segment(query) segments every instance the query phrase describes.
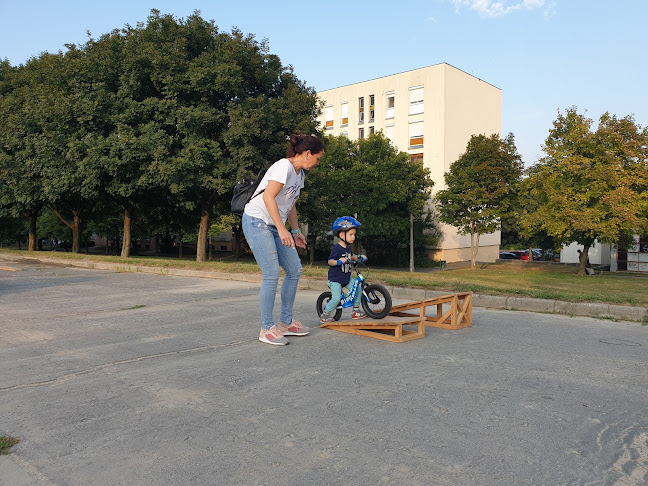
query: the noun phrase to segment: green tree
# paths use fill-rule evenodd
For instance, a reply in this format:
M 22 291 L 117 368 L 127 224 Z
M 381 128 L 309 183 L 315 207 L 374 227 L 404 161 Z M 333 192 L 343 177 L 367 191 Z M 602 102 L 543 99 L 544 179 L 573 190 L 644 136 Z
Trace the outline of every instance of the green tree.
M 314 132 L 317 103 L 314 92 L 303 85 L 288 68 L 282 66 L 277 56 L 269 54 L 267 44 L 235 30 L 230 33 L 220 32 L 214 23 L 203 20 L 197 12 L 182 21 L 153 10 L 146 24 L 122 30 L 126 45 L 117 99 L 116 131 L 109 137 L 108 192 L 120 200 L 125 208 L 125 222 L 132 218 L 132 212 L 158 191 L 170 192 L 200 210 L 197 261 L 205 260 L 208 231 L 214 211 L 222 215 L 226 210 L 235 180 L 248 176 L 282 156 L 285 149 L 285 136 L 296 129 L 309 133 Z M 124 225 L 124 248 L 127 248 L 127 224 Z
M 544 230 L 560 244 L 576 242 L 584 247 L 579 267 L 579 274 L 584 275 L 589 249 L 596 239 L 601 243 L 626 245 L 634 234 L 648 230 L 648 130 L 635 123 L 632 115 L 620 119 L 607 113 L 601 116 L 596 131 L 592 131 L 593 120 L 578 113 L 576 107 L 571 107 L 563 114 L 559 112 L 543 148 L 546 155 L 530 171 L 529 182 L 533 196 L 540 202 L 537 210 L 527 216 L 525 226 Z
M 542 249 L 544 255 L 546 255 L 547 250 L 554 249 L 555 245 L 553 238 L 546 233 L 543 229 L 528 224 L 528 215 L 536 211 L 539 204 L 537 200 L 537 194 L 533 194 L 529 185 L 529 177 L 522 179 L 519 183 L 517 188 L 511 196 L 511 210 L 502 216 L 501 221 L 501 243 L 502 247 L 507 248 L 513 246 L 514 248 L 523 247 L 527 247 L 531 256 L 533 253 L 532 249 L 536 247 Z
M 445 173 L 444 177 L 447 188 L 438 192 L 436 196 L 440 221 L 457 227 L 460 234 L 470 234 L 471 244 L 471 266 L 475 269 L 480 236 L 497 230 L 500 226 L 500 219 L 510 211 L 514 198 L 515 189 L 522 174 L 523 164 L 515 146 L 513 133 L 501 140 L 498 135 L 494 134 L 489 137 L 482 135 L 473 135 L 467 145 L 466 151 L 450 167 L 450 171 Z
M 57 105 L 52 107 L 54 123 L 50 139 L 57 140 L 61 155 L 47 165 L 44 187 L 51 209 L 72 232 L 72 252 L 80 252 L 83 217 L 91 215 L 101 198 L 105 196 L 105 173 L 99 148 L 114 128 L 111 120 L 117 82 L 114 54 L 116 50 L 111 43 L 90 41 L 80 48 L 68 44 L 68 52 L 63 56 L 56 83 L 50 76 L 49 85 L 57 90 Z M 115 36 L 109 36 L 113 45 L 118 40 Z
M 298 209 L 302 222 L 308 223 L 311 234 L 320 235 L 329 231 L 334 220 L 342 215 L 356 215 L 363 225 L 361 233 L 363 243 L 369 252 L 378 255 L 382 248 L 387 252 L 400 246 L 406 248 L 409 243 L 410 214 L 415 215 L 416 241 L 422 247 L 436 243 L 430 239 L 435 233 L 426 231 L 434 228 L 426 217 L 424 209 L 433 183 L 426 168 L 420 162 L 411 162 L 407 153 L 397 151 L 382 134 L 374 134 L 365 139 L 352 141 L 345 137 L 326 137 L 325 154 L 318 166 L 308 173 L 304 197 L 300 197 Z
M 20 217 L 15 217 L 7 210 L 0 207 L 0 248 L 4 247 L 4 243 L 11 243 L 16 242 L 20 250 L 21 246 L 21 243 L 26 236 L 28 239 L 28 229 L 26 225 L 26 221 Z
M 168 29 L 159 28 L 155 34 L 156 27 L 150 21 L 147 26 L 127 27 L 120 31 L 105 35 L 88 46 L 90 51 L 110 52 L 111 48 L 120 53 L 113 58 L 122 72 L 114 88 L 116 89 L 112 120 L 113 128 L 97 143 L 104 150 L 100 155 L 106 176 L 105 192 L 123 208 L 123 234 L 121 256 L 129 257 L 132 245 L 132 227 L 136 211 L 155 206 L 155 201 L 166 189 L 166 176 L 171 170 L 173 136 L 165 130 L 164 112 L 174 101 L 165 99 L 162 83 L 155 84 L 167 76 L 172 77 L 173 66 L 160 60 L 177 55 L 179 63 L 181 58 L 166 37 Z
M 61 55 L 44 54 L 39 57 L 30 59 L 25 65 L 13 68 L 6 61 L 0 64 L 0 205 L 10 210 L 12 214 L 27 217 L 29 221 L 29 251 L 37 250 L 37 219 L 42 207 L 47 204 L 49 200 L 44 188 L 47 178 L 46 167 L 62 156 L 60 140 L 56 135 L 55 124 L 55 113 L 60 105 L 57 96 L 56 82 L 50 83 L 50 77 L 56 80 L 61 60 Z

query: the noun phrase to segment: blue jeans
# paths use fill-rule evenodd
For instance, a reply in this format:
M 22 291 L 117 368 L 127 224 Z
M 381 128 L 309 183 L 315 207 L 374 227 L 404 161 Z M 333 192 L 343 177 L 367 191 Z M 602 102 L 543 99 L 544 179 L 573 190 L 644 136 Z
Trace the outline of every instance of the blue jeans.
M 281 289 L 281 306 L 280 321 L 288 325 L 293 321 L 293 306 L 302 269 L 301 261 L 295 247 L 289 248 L 282 244 L 275 226 L 266 224 L 263 220 L 244 214 L 242 220 L 242 226 L 245 237 L 263 274 L 263 280 L 260 292 L 260 302 L 262 325 L 263 329 L 268 329 L 274 325 L 273 312 L 280 271 L 280 267 L 284 269 L 285 275 Z
M 323 310 L 329 314 L 335 311 L 342 297 L 342 285 L 336 282 L 328 281 L 327 283 L 331 291 L 332 295 L 331 300 L 327 304 Z M 362 290 L 359 285 L 354 296 L 354 302 L 353 307 L 355 308 L 360 306 L 362 294 Z M 345 293 L 349 293 L 354 284 L 355 280 L 352 279 L 344 288 Z

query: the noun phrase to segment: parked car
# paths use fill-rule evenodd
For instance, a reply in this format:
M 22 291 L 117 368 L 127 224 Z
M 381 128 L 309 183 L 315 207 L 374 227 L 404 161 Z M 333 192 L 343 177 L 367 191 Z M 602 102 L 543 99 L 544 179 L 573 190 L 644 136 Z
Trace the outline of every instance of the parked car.
M 533 248 L 533 250 L 534 260 L 551 261 L 553 256 L 553 251 L 552 249 L 548 249 L 544 251 L 540 248 Z
M 519 259 L 519 256 L 516 255 L 511 252 L 500 252 L 499 255 L 499 259 L 508 260 L 515 260 Z
M 528 251 L 524 250 L 510 250 L 509 253 L 511 253 L 517 256 L 518 259 L 523 260 L 529 260 Z

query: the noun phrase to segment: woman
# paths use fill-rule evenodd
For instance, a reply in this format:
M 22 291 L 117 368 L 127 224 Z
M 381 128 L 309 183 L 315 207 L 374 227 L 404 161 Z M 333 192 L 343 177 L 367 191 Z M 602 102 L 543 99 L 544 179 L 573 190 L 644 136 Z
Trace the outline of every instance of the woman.
M 302 268 L 296 247 L 306 248 L 306 239 L 300 231 L 295 203 L 304 184 L 304 170 L 309 170 L 317 165 L 324 153 L 322 142 L 316 137 L 299 133 L 290 137 L 286 157 L 274 163 L 268 170 L 261 181 L 256 192 L 259 196 L 252 198 L 245 208 L 242 219 L 243 233 L 264 275 L 260 293 L 260 301 L 262 325 L 259 337 L 260 341 L 275 345 L 289 344 L 286 336 L 305 336 L 311 331 L 293 318 L 293 305 Z M 277 287 L 280 274 L 280 267 L 284 269 L 285 275 L 281 290 L 281 308 L 280 319 L 275 325 L 273 317 L 273 311 Z M 287 219 L 292 231 L 287 230 L 285 225 Z

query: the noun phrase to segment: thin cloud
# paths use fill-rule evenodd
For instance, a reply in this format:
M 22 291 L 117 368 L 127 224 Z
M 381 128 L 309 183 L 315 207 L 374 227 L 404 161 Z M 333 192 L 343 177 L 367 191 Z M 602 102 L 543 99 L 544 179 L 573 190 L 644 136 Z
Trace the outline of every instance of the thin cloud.
M 484 0 L 451 0 L 457 11 L 464 7 L 477 11 L 482 17 L 491 18 L 500 17 L 521 10 L 533 10 L 541 8 L 545 5 L 545 0 L 502 1 Z
M 550 20 L 556 13 L 556 2 L 551 2 L 547 7 L 544 12 L 543 15 L 545 19 L 546 20 Z

